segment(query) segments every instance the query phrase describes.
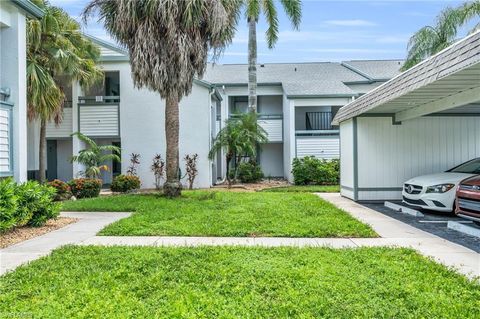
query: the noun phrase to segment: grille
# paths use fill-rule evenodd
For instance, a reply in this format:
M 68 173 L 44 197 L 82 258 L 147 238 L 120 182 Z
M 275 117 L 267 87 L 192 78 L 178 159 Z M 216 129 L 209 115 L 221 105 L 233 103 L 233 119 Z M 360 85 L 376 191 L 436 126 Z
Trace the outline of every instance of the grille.
M 403 197 L 403 201 L 404 201 L 409 204 L 415 205 L 428 206 L 423 200 L 417 199 L 419 200 L 409 199 L 404 196 Z
M 404 184 L 404 191 L 408 193 L 409 194 L 420 194 L 423 188 L 422 186 L 418 185 L 408 184 Z M 411 186 L 412 190 L 410 193 L 408 190 Z
M 459 198 L 458 203 L 459 207 L 462 209 L 469 211 L 473 211 L 480 212 L 480 201 L 472 200 L 463 198 Z
M 478 186 L 468 185 L 461 184 L 460 187 L 461 190 L 475 191 L 479 191 L 480 193 L 480 188 Z

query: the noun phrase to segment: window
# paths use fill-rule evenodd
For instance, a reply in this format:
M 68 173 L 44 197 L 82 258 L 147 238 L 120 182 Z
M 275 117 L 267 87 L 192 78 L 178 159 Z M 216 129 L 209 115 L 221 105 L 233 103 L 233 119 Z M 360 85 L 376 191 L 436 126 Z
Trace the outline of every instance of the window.
M 480 157 L 476 159 L 472 160 L 455 167 L 448 171 L 447 172 L 461 173 L 474 174 L 480 174 Z
M 119 71 L 108 71 L 104 73 L 104 81 L 90 87 L 86 92 L 85 96 L 120 96 L 120 86 Z

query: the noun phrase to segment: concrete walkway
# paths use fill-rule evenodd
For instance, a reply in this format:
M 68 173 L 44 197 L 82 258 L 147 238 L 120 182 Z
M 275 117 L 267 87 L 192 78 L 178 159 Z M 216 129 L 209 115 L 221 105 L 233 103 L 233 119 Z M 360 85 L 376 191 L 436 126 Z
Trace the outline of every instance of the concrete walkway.
M 256 238 L 234 237 L 189 237 L 167 236 L 96 236 L 96 233 L 108 224 L 131 215 L 127 213 L 62 213 L 62 216 L 80 218 L 79 222 L 58 230 L 0 250 L 0 275 L 22 264 L 48 254 L 52 250 L 66 244 L 95 245 L 112 246 L 116 245 L 137 246 L 171 246 L 232 245 L 276 247 L 280 246 L 349 248 L 360 247 L 387 246 L 406 247 L 415 249 L 424 255 L 431 257 L 443 264 L 452 267 L 471 278 L 480 276 L 480 255 L 474 251 L 408 225 L 342 197 L 337 193 L 323 193 L 319 196 L 346 211 L 356 218 L 370 225 L 383 238 L 280 238 L 276 237 Z
M 0 250 L 0 275 L 10 270 L 14 269 L 20 265 L 49 254 L 52 250 L 64 245 L 71 244 L 78 244 L 89 238 L 93 237 L 103 228 L 107 225 L 120 219 L 130 216 L 130 213 L 69 213 L 63 212 L 60 216 L 78 218 L 78 222 L 69 225 L 65 227 L 16 244 Z

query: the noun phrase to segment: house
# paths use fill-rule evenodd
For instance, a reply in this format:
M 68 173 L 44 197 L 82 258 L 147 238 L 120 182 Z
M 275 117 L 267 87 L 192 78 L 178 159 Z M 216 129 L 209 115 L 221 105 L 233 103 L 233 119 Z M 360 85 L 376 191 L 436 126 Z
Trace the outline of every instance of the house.
M 340 126 L 341 157 L 341 195 L 358 201 L 373 200 L 401 199 L 402 184 L 414 176 L 444 171 L 470 159 L 480 157 L 480 32 L 476 32 L 394 78 L 345 106 L 336 115 L 332 124 Z
M 27 178 L 27 109 L 26 92 L 27 88 L 26 81 L 26 17 L 39 18 L 43 16 L 43 11 L 27 0 L 12 0 L 8 1 L 0 1 L 0 178 L 12 176 L 19 182 L 24 182 Z
M 343 106 L 398 74 L 402 61 L 349 61 L 338 63 L 312 63 L 262 64 L 258 66 L 258 111 L 260 115 L 260 123 L 268 133 L 269 143 L 260 146 L 258 159 L 265 176 L 291 179 L 291 163 L 294 158 L 310 155 L 328 159 L 339 158 L 339 129 L 330 123 L 337 111 Z M 50 124 L 47 129 L 48 178 L 67 180 L 77 176 L 83 170 L 79 165 L 70 163 L 70 158 L 85 146 L 71 134 L 78 131 L 94 139 L 99 143 L 119 145 L 122 149 L 122 164 L 107 163 L 113 170 L 102 174 L 105 183 L 110 183 L 114 175 L 126 172 L 131 152 L 141 155 L 138 173 L 144 188 L 154 187 L 154 176 L 150 169 L 153 157 L 159 152 L 165 159 L 164 102 L 156 92 L 135 88 L 132 81 L 128 54 L 123 49 L 102 40 L 88 36 L 101 48 L 101 66 L 105 72 L 105 82 L 84 92 L 77 84 L 64 84 L 68 101 L 61 125 Z M 229 65 L 208 65 L 204 78 L 195 80 L 191 94 L 180 101 L 180 153 L 182 170 L 184 171 L 183 157 L 187 154 L 198 154 L 198 175 L 194 187 L 208 187 L 225 178 L 226 166 L 223 155 L 221 151 L 212 163 L 207 157 L 215 136 L 230 116 L 247 110 L 247 65 Z M 29 169 L 32 177 L 38 169 L 38 129 L 33 123 L 29 136 Z

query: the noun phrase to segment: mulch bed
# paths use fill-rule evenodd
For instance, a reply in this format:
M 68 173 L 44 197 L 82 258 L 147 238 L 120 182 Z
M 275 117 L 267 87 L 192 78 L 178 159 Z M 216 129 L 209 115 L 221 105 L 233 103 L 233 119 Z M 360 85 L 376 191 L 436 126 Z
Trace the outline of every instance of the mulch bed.
M 44 226 L 38 227 L 24 227 L 16 228 L 4 234 L 0 234 L 0 248 L 4 248 L 23 241 L 36 237 L 55 230 L 59 229 L 79 220 L 75 218 L 60 217 L 60 218 L 49 220 Z

